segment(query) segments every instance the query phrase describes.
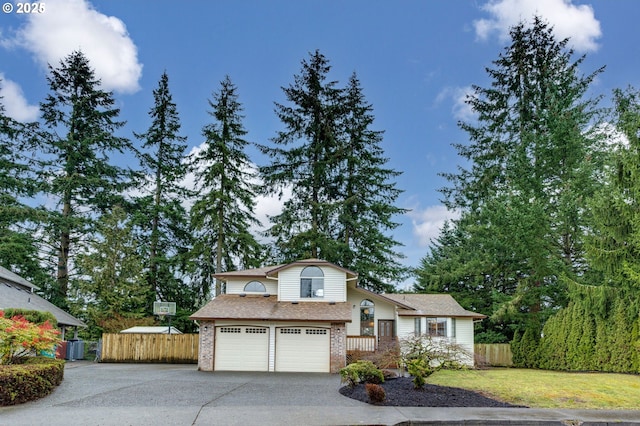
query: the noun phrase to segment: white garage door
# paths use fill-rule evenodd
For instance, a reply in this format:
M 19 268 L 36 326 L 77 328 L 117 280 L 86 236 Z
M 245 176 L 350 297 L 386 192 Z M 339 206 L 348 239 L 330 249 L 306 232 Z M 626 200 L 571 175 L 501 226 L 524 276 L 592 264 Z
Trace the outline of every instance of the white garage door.
M 276 363 L 275 367 L 276 371 L 287 372 L 330 372 L 330 330 L 323 328 L 301 327 L 283 327 L 276 329 Z
M 218 371 L 268 371 L 268 357 L 269 331 L 267 327 L 244 326 L 216 326 L 215 345 L 215 360 L 214 369 Z

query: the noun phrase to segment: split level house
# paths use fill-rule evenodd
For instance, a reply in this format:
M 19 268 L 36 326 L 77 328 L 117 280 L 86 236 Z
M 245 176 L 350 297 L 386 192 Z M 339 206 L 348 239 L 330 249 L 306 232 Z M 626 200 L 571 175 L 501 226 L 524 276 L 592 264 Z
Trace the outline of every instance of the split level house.
M 474 334 L 473 321 L 485 316 L 465 310 L 448 294 L 377 294 L 357 286 L 357 273 L 323 260 L 307 259 L 282 265 L 216 274 L 214 277 L 226 283 L 226 293 L 216 297 L 190 317 L 199 324 L 199 350 L 198 369 L 206 371 L 337 372 L 346 365 L 347 351 L 373 351 L 400 338 L 417 334 L 427 334 L 461 345 L 469 353 L 473 354 Z M 468 363 L 473 364 L 473 357 L 469 358 Z

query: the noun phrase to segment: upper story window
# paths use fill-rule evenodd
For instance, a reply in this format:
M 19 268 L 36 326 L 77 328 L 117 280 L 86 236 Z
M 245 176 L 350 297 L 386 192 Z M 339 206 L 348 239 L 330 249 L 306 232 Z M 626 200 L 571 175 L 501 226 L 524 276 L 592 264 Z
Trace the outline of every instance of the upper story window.
M 374 322 L 375 306 L 373 302 L 367 299 L 366 299 L 361 302 L 360 307 L 360 314 L 361 336 L 374 336 Z
M 245 285 L 244 290 L 246 292 L 266 292 L 266 290 L 265 285 L 258 281 L 251 281 Z
M 302 270 L 300 277 L 300 298 L 320 298 L 324 297 L 324 275 L 321 269 L 315 266 L 308 266 Z

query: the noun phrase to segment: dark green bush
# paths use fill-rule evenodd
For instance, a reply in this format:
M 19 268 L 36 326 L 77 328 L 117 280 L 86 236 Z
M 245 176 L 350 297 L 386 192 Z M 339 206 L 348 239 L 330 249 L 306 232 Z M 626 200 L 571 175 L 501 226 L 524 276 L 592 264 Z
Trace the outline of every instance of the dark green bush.
M 27 358 L 25 362 L 21 364 L 5 365 L 0 365 L 0 406 L 14 405 L 34 400 L 48 395 L 57 386 L 62 382 L 64 373 L 64 361 L 40 357 Z

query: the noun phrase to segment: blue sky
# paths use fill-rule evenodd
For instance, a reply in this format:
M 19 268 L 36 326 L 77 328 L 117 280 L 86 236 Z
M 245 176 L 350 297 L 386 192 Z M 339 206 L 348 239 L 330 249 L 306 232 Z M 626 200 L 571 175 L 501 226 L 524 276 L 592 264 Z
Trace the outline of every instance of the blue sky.
M 55 65 L 73 50 L 80 49 L 87 55 L 106 89 L 113 90 L 123 119 L 128 122 L 121 135 L 133 138 L 132 131 L 144 132 L 149 124 L 148 112 L 152 104 L 152 93 L 163 70 L 168 72 L 171 89 L 181 117 L 183 133 L 192 149 L 202 144 L 201 128 L 209 122 L 207 101 L 227 73 L 237 87 L 244 111 L 248 140 L 265 144 L 282 126 L 274 115 L 274 102 L 285 102 L 282 87 L 290 85 L 310 52 L 319 49 L 332 63 L 331 77 L 344 85 L 355 70 L 376 118 L 374 129 L 386 131 L 383 145 L 391 167 L 403 172 L 396 185 L 404 191 L 397 204 L 412 211 L 396 219 L 402 224 L 393 235 L 404 244 L 405 264 L 416 266 L 445 219 L 456 215 L 442 208 L 438 189 L 447 184 L 437 173 L 454 171 L 461 162 L 451 144 L 466 142 L 466 135 L 457 128 L 457 121 L 474 119 L 462 100 L 472 84 L 488 86 L 486 70 L 508 43 L 508 28 L 537 14 L 553 25 L 558 37 L 570 37 L 575 52 L 588 55 L 582 71 L 588 73 L 603 65 L 607 67 L 592 87 L 592 94 L 609 98 L 612 89 L 640 85 L 639 42 L 636 27 L 640 3 L 634 0 L 571 1 L 567 0 L 406 0 L 392 1 L 362 0 L 270 0 L 206 1 L 46 0 L 43 14 L 17 14 L 18 3 L 9 1 L 13 11 L 0 14 L 0 94 L 8 114 L 21 121 L 37 120 L 39 104 L 47 94 L 47 63 Z M 259 217 L 277 213 L 279 200 L 260 198 L 258 205 Z M 264 160 L 254 148 L 249 153 L 255 163 L 264 165 Z

